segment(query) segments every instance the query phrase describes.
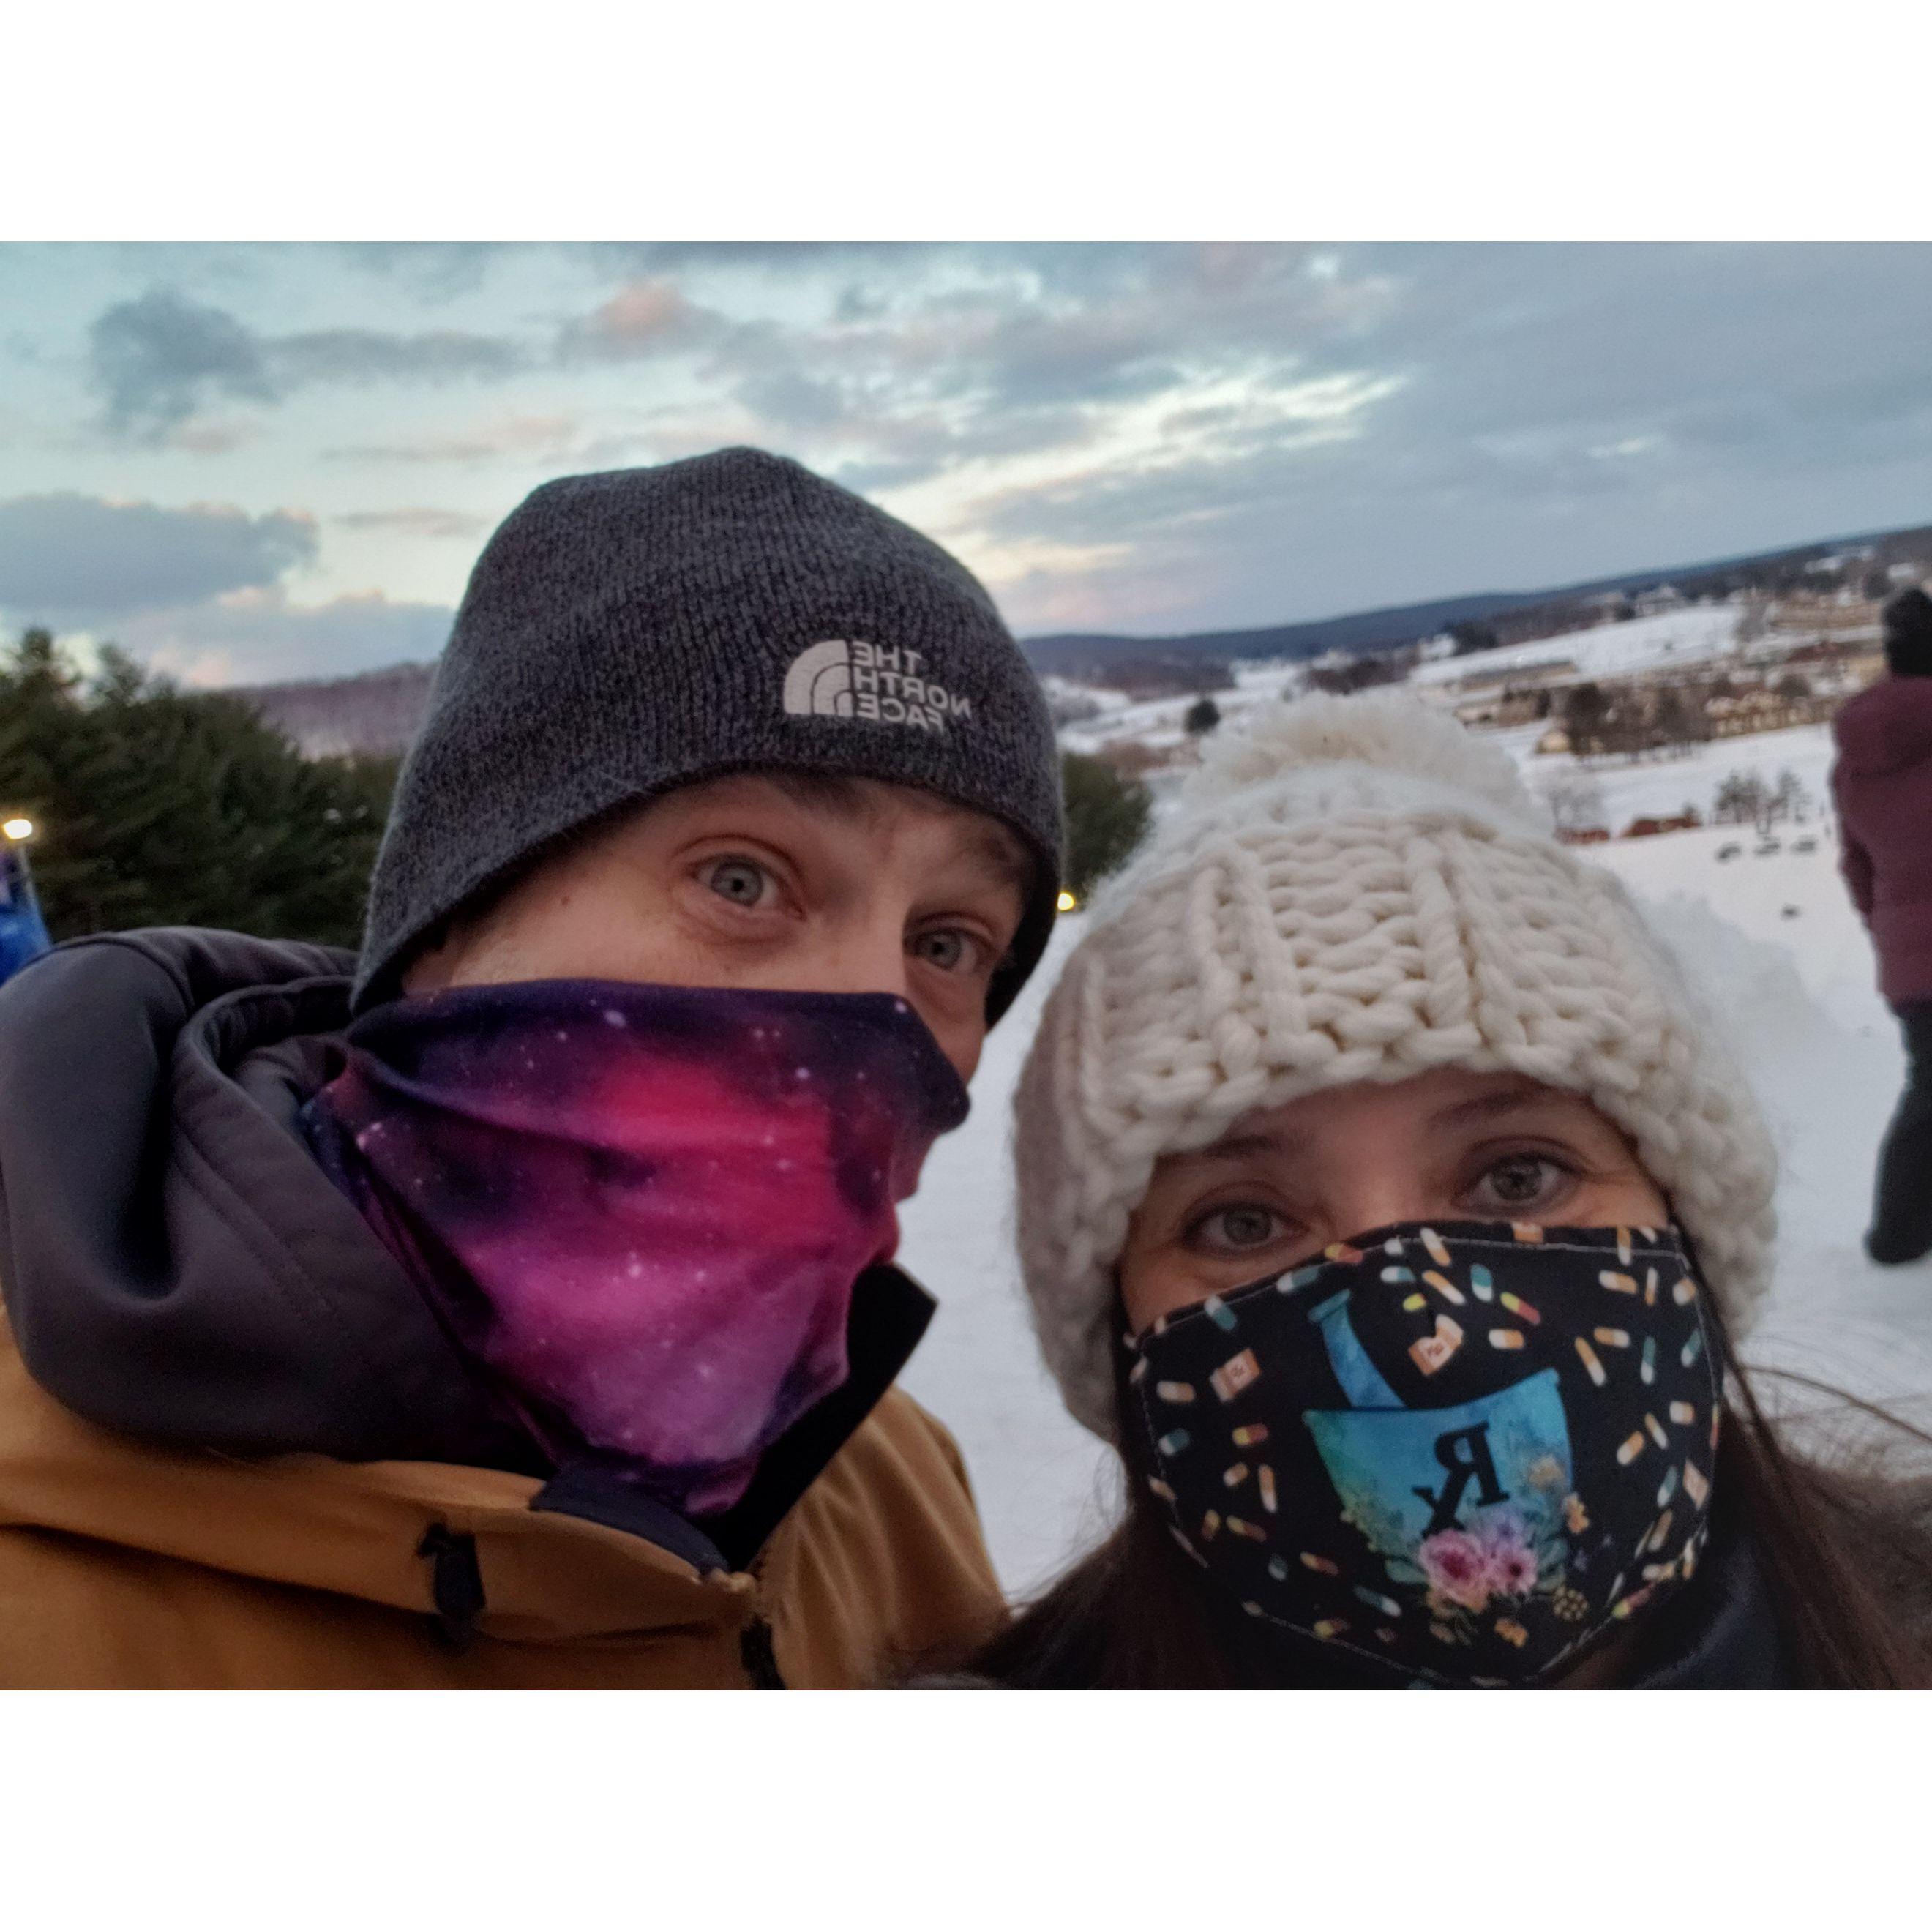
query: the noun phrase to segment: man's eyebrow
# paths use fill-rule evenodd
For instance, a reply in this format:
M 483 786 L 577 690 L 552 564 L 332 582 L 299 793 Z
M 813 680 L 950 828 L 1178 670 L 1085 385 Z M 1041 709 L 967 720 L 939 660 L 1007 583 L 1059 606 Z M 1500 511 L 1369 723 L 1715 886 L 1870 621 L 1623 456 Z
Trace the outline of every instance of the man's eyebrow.
M 1023 842 L 1010 828 L 973 808 L 956 805 L 949 800 L 908 787 L 916 802 L 913 808 L 925 808 L 934 814 L 968 814 L 973 819 L 968 848 L 970 856 L 996 875 L 1002 884 L 1013 884 L 1024 898 L 1032 891 L 1036 874 L 1036 861 Z M 875 822 L 891 808 L 858 780 L 843 774 L 781 771 L 752 775 L 764 778 L 793 801 L 863 821 Z
M 995 874 L 1002 884 L 1013 884 L 1024 898 L 1031 891 L 1036 872 L 1035 861 L 1017 837 L 1004 826 L 988 823 L 974 827 L 973 855 Z

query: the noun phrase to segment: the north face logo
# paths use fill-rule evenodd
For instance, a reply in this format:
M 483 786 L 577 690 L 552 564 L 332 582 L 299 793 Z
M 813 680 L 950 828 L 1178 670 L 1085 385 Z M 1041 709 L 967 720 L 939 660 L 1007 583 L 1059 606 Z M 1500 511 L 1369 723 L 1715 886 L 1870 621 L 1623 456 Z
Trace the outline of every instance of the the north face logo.
M 924 674 L 924 655 L 909 649 L 878 646 L 860 640 L 830 640 L 812 645 L 796 658 L 786 674 L 782 705 L 788 715 L 856 718 L 944 732 L 950 721 L 969 722 L 974 715 L 970 698 L 955 694 Z

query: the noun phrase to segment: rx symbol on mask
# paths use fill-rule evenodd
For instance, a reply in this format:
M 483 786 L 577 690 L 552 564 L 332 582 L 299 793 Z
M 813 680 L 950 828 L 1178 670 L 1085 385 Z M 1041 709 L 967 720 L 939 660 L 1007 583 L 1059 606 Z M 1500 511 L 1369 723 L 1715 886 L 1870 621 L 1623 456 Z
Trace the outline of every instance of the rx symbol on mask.
M 1416 1486 L 1412 1492 L 1432 1506 L 1432 1513 L 1424 1532 L 1426 1537 L 1456 1526 L 1463 1496 L 1473 1480 L 1478 1485 L 1477 1503 L 1483 1506 L 1507 1502 L 1508 1495 L 1501 1486 L 1487 1441 L 1488 1424 L 1485 1421 L 1464 1429 L 1447 1432 L 1436 1438 L 1433 1454 L 1448 1474 L 1439 1494 L 1424 1486 Z

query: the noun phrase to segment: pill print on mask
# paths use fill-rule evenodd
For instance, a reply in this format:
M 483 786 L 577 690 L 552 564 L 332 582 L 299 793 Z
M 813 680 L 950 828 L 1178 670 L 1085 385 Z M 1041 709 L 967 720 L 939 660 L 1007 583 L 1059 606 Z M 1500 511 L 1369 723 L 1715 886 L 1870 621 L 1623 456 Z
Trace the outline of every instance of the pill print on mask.
M 1334 1246 L 1311 1262 L 1165 1317 L 1123 1343 L 1135 1459 L 1180 1546 L 1250 1616 L 1366 1660 L 1390 1680 L 1496 1687 L 1550 1681 L 1634 1617 L 1648 1615 L 1693 1574 L 1706 1541 L 1722 1386 L 1695 1268 L 1676 1231 L 1440 1222 L 1393 1226 Z

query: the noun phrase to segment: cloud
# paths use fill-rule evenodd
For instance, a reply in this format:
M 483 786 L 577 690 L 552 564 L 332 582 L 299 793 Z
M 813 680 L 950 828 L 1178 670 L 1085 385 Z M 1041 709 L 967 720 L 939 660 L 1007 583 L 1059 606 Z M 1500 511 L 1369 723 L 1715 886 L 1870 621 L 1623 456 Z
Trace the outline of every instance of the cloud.
M 307 384 L 358 384 L 383 381 L 427 383 L 507 377 L 527 366 L 529 358 L 523 348 L 505 339 L 459 331 L 440 330 L 405 334 L 362 328 L 338 328 L 289 334 L 267 341 L 266 352 L 284 392 Z
M 529 366 L 529 352 L 508 338 L 448 329 L 406 334 L 370 328 L 341 328 L 267 336 L 253 331 L 231 314 L 164 288 L 106 309 L 89 329 L 91 380 L 104 400 L 103 424 L 111 435 L 130 442 L 194 447 L 197 413 L 214 401 L 272 404 L 308 386 L 502 380 Z
M 255 517 L 234 507 L 200 505 L 178 509 L 62 492 L 0 500 L 0 605 L 16 618 L 55 623 L 94 622 L 158 606 L 188 604 L 225 593 L 271 586 L 291 568 L 313 562 L 317 550 L 316 524 L 307 514 L 281 511 Z
M 277 394 L 260 341 L 230 314 L 160 290 L 114 305 L 94 320 L 89 334 L 93 381 L 105 398 L 106 426 L 114 433 L 137 440 L 157 440 L 182 423 L 212 397 L 259 402 L 272 401 Z
M 178 509 L 67 494 L 0 500 L 0 608 L 11 628 L 42 622 L 58 632 L 98 641 L 110 636 L 156 669 L 198 686 L 342 674 L 436 656 L 446 640 L 454 613 L 447 605 L 392 601 L 379 590 L 306 605 L 290 601 L 282 578 L 315 558 L 317 527 L 310 517 L 284 511 L 254 518 L 236 508 L 202 506 Z M 368 513 L 437 520 L 434 534 L 455 534 L 443 520 L 481 524 L 449 512 Z
M 380 591 L 340 597 L 314 606 L 293 604 L 278 587 L 234 594 L 191 608 L 145 613 L 122 627 L 118 640 L 153 668 L 186 683 L 203 687 L 340 676 L 436 657 L 446 641 L 455 614 L 448 605 L 392 601 Z
M 434 301 L 470 293 L 482 285 L 494 262 L 516 250 L 518 244 L 490 242 L 377 242 L 339 244 L 343 256 L 364 271 L 394 280 Z
M 425 434 L 389 442 L 344 446 L 328 449 L 323 454 L 332 460 L 380 462 L 474 464 L 509 456 L 542 464 L 567 460 L 582 444 L 586 434 L 584 420 L 571 412 L 511 416 L 469 429 Z
M 471 538 L 481 534 L 490 526 L 487 518 L 466 512 L 424 507 L 346 513 L 336 516 L 332 520 L 345 528 L 358 531 L 394 531 L 406 535 L 434 538 Z
M 692 346 L 730 326 L 722 316 L 693 304 L 673 281 L 658 278 L 629 283 L 586 316 L 566 325 L 559 334 L 556 351 L 561 360 L 629 361 L 653 357 Z

